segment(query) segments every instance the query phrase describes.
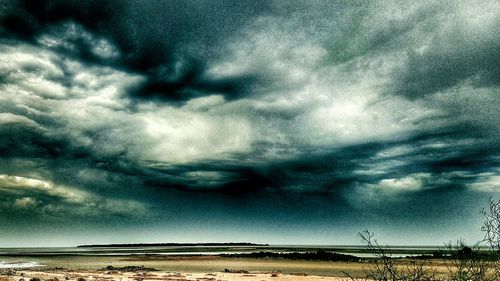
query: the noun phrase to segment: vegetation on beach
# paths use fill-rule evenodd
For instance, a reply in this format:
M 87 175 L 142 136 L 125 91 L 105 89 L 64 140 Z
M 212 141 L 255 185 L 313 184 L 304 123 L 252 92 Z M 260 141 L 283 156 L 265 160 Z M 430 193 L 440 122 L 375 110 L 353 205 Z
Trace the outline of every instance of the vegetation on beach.
M 236 243 L 145 243 L 123 244 L 105 244 L 85 245 L 81 245 L 76 248 L 132 248 L 153 247 L 231 247 L 246 246 L 244 247 L 253 246 L 269 246 L 269 244 L 261 244 L 242 242 Z
M 277 252 L 263 252 L 265 251 L 248 253 L 230 254 L 223 254 L 220 256 L 227 257 L 232 257 L 255 258 L 264 258 L 277 259 L 300 260 L 309 260 L 332 261 L 357 262 L 364 259 L 351 255 L 342 254 L 326 251 L 322 249 L 313 252 L 287 252 L 283 253 Z
M 114 271 L 127 272 L 146 271 L 158 271 L 157 269 L 153 268 L 146 267 L 142 266 L 129 266 L 119 267 L 111 266 L 111 265 L 101 269 L 101 271 Z
M 399 262 L 399 259 L 392 258 L 390 252 L 390 247 L 380 245 L 372 233 L 367 230 L 358 234 L 359 237 L 369 250 L 375 253 L 376 257 L 367 269 L 365 267 L 365 276 L 360 278 L 352 276 L 348 273 L 344 274 L 354 281 L 363 280 L 386 281 L 428 281 L 435 280 L 458 281 L 493 281 L 500 280 L 500 199 L 497 203 L 491 199 L 489 209 L 483 209 L 481 212 L 485 220 L 481 229 L 485 234 L 484 239 L 471 247 L 464 244 L 463 241 L 458 241 L 455 245 L 447 244 L 439 253 L 433 256 L 438 256 L 442 259 L 446 269 L 446 273 L 441 273 L 431 266 L 428 259 L 415 260 L 410 265 L 406 265 Z

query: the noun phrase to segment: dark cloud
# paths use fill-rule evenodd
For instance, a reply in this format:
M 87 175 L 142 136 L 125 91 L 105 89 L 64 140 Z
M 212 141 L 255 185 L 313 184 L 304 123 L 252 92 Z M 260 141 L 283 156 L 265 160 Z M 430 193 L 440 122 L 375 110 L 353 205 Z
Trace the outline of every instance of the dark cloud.
M 237 75 L 233 77 L 215 78 L 206 77 L 205 72 L 205 67 L 202 62 L 192 60 L 183 64 L 180 70 L 176 70 L 177 73 L 172 73 L 167 70 L 161 69 L 154 74 L 146 81 L 135 89 L 133 89 L 128 93 L 133 97 L 145 99 L 154 99 L 166 101 L 173 103 L 180 102 L 182 103 L 191 99 L 214 94 L 224 95 L 225 99 L 232 100 L 248 96 L 252 94 L 252 90 L 256 88 L 259 84 L 263 84 L 269 80 L 256 74 Z
M 450 2 L 402 3 L 356 1 L 344 6 L 335 3 L 291 1 L 286 3 L 213 1 L 9 1 L 0 8 L 0 211 L 6 211 L 0 222 L 13 226 L 28 222 L 44 226 L 71 224 L 72 219 L 99 229 L 109 223 L 113 228 L 135 221 L 148 228 L 173 229 L 169 223 L 188 230 L 187 223 L 206 221 L 204 227 L 229 229 L 238 221 L 283 232 L 274 226 L 322 229 L 325 223 L 357 231 L 373 223 L 377 226 L 394 224 L 393 231 L 418 224 L 430 228 L 435 220 L 450 221 L 439 230 L 453 230 L 457 215 L 473 220 L 463 212 L 477 207 L 479 199 L 497 192 L 500 169 L 498 95 L 498 16 L 489 12 L 499 5 L 485 0 L 481 5 Z M 463 208 L 453 209 L 444 198 L 454 201 Z
M 395 91 L 411 98 L 417 98 L 427 94 L 435 93 L 452 87 L 467 79 L 472 80 L 473 85 L 477 87 L 492 86 L 498 86 L 500 74 L 499 61 L 500 63 L 500 57 L 497 51 L 500 46 L 500 40 L 497 38 L 488 38 L 491 34 L 476 34 L 476 36 L 471 36 L 465 33 L 471 31 L 459 30 L 456 32 L 451 32 L 436 40 L 430 49 L 423 54 L 411 52 L 408 55 L 408 62 L 404 69 L 397 76 L 398 82 Z M 496 26 L 500 26 L 498 21 Z M 484 36 L 487 38 L 480 38 Z
M 205 61 L 221 55 L 219 49 L 222 43 L 250 19 L 259 14 L 266 13 L 267 3 L 259 1 L 242 1 L 235 3 L 228 1 L 163 1 L 154 3 L 147 1 L 112 1 L 104 3 L 93 1 L 32 1 L 26 0 L 10 5 L 1 20 L 5 35 L 33 41 L 41 34 L 50 30 L 54 36 L 63 39 L 73 47 L 69 50 L 60 45 L 56 50 L 68 52 L 82 61 L 108 64 L 112 63 L 119 67 L 124 67 L 148 76 L 147 82 L 134 91 L 138 97 L 157 97 L 169 101 L 183 101 L 199 96 L 209 95 L 215 93 L 224 94 L 231 99 L 248 93 L 248 88 L 260 79 L 257 75 L 246 75 L 220 79 L 205 78 Z M 58 27 L 66 22 L 73 22 L 82 26 L 86 29 L 102 36 L 118 46 L 121 60 L 111 60 L 97 56 L 92 51 L 93 43 L 76 34 L 68 38 L 63 38 L 65 30 Z

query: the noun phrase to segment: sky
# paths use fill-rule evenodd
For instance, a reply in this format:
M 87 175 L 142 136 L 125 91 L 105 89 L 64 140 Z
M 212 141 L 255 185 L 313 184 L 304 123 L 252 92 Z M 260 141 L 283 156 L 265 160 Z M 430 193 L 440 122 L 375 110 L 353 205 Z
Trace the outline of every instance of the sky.
M 277 244 L 361 244 L 355 233 L 369 229 L 381 243 L 404 245 L 438 245 L 461 238 L 471 244 L 482 238 L 480 210 L 500 194 L 500 2 L 494 0 L 470 1 L 188 1 L 9 0 L 0 2 L 0 246 L 72 246 L 82 244 L 167 242 L 251 242 Z

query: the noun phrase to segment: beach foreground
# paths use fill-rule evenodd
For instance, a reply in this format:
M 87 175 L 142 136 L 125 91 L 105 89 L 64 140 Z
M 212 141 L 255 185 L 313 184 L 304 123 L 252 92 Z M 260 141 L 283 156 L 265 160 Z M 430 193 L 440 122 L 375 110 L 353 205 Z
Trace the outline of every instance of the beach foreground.
M 247 272 L 243 271 L 239 272 L 213 272 L 205 273 L 183 272 L 156 271 L 154 272 L 147 271 L 127 272 L 115 271 L 77 270 L 79 271 L 59 270 L 55 269 L 50 271 L 35 271 L 31 270 L 11 271 L 3 272 L 0 276 L 0 281 L 27 281 L 34 280 L 59 281 L 67 280 L 68 281 L 154 281 L 158 280 L 193 281 L 228 281 L 251 280 L 265 281 L 270 280 L 276 281 L 281 280 L 297 281 L 299 280 L 314 281 L 318 280 L 329 281 L 343 281 L 347 278 L 314 275 L 298 274 L 287 274 L 279 272 Z
M 161 256 L 157 255 L 139 256 L 120 256 L 116 255 L 110 256 L 80 255 L 61 255 L 51 256 L 0 256 L 0 261 L 7 262 L 12 269 L 12 264 L 33 264 L 34 266 L 27 269 L 18 268 L 18 270 L 49 272 L 65 272 L 61 270 L 80 272 L 99 272 L 108 271 L 112 272 L 126 268 L 134 272 L 148 271 L 153 272 L 180 272 L 192 274 L 222 272 L 226 270 L 259 273 L 280 272 L 291 275 L 324 276 L 332 276 L 345 277 L 344 271 L 358 276 L 363 275 L 363 268 L 369 265 L 367 263 L 355 262 L 315 261 L 274 259 L 223 257 L 215 255 L 181 256 Z M 108 270 L 112 268 L 118 270 Z

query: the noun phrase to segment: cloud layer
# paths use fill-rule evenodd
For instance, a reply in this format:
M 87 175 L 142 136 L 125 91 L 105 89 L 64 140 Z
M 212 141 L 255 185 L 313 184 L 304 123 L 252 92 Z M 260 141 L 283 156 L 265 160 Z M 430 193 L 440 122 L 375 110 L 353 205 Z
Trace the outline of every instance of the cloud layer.
M 464 200 L 469 196 L 497 195 L 500 164 L 499 36 L 500 6 L 497 1 L 355 2 L 343 5 L 328 2 L 218 1 L 170 1 L 166 2 L 114 1 L 98 4 L 94 1 L 8 1 L 0 7 L 0 183 L 1 211 L 9 209 L 10 217 L 21 217 L 28 210 L 38 217 L 63 215 L 87 220 L 104 213 L 119 223 L 138 215 L 154 224 L 168 217 L 176 200 L 192 207 L 191 219 L 199 215 L 196 205 L 211 204 L 214 213 L 223 212 L 212 205 L 226 204 L 225 195 L 248 199 L 257 194 L 272 194 L 282 203 L 323 193 L 320 206 L 333 202 L 343 209 L 332 221 L 352 211 L 384 215 L 399 204 L 413 200 L 429 204 L 444 204 L 440 192 L 451 190 L 462 206 L 472 207 L 481 203 Z M 402 215 L 425 222 L 423 209 L 416 208 Z M 316 212 L 312 206 L 309 214 L 290 215 L 289 221 L 311 216 Z M 259 219 L 259 211 L 244 211 L 246 218 Z M 3 214 L 0 221 L 16 224 Z M 227 213 L 245 209 L 234 206 Z M 293 203 L 288 211 L 293 214 Z

